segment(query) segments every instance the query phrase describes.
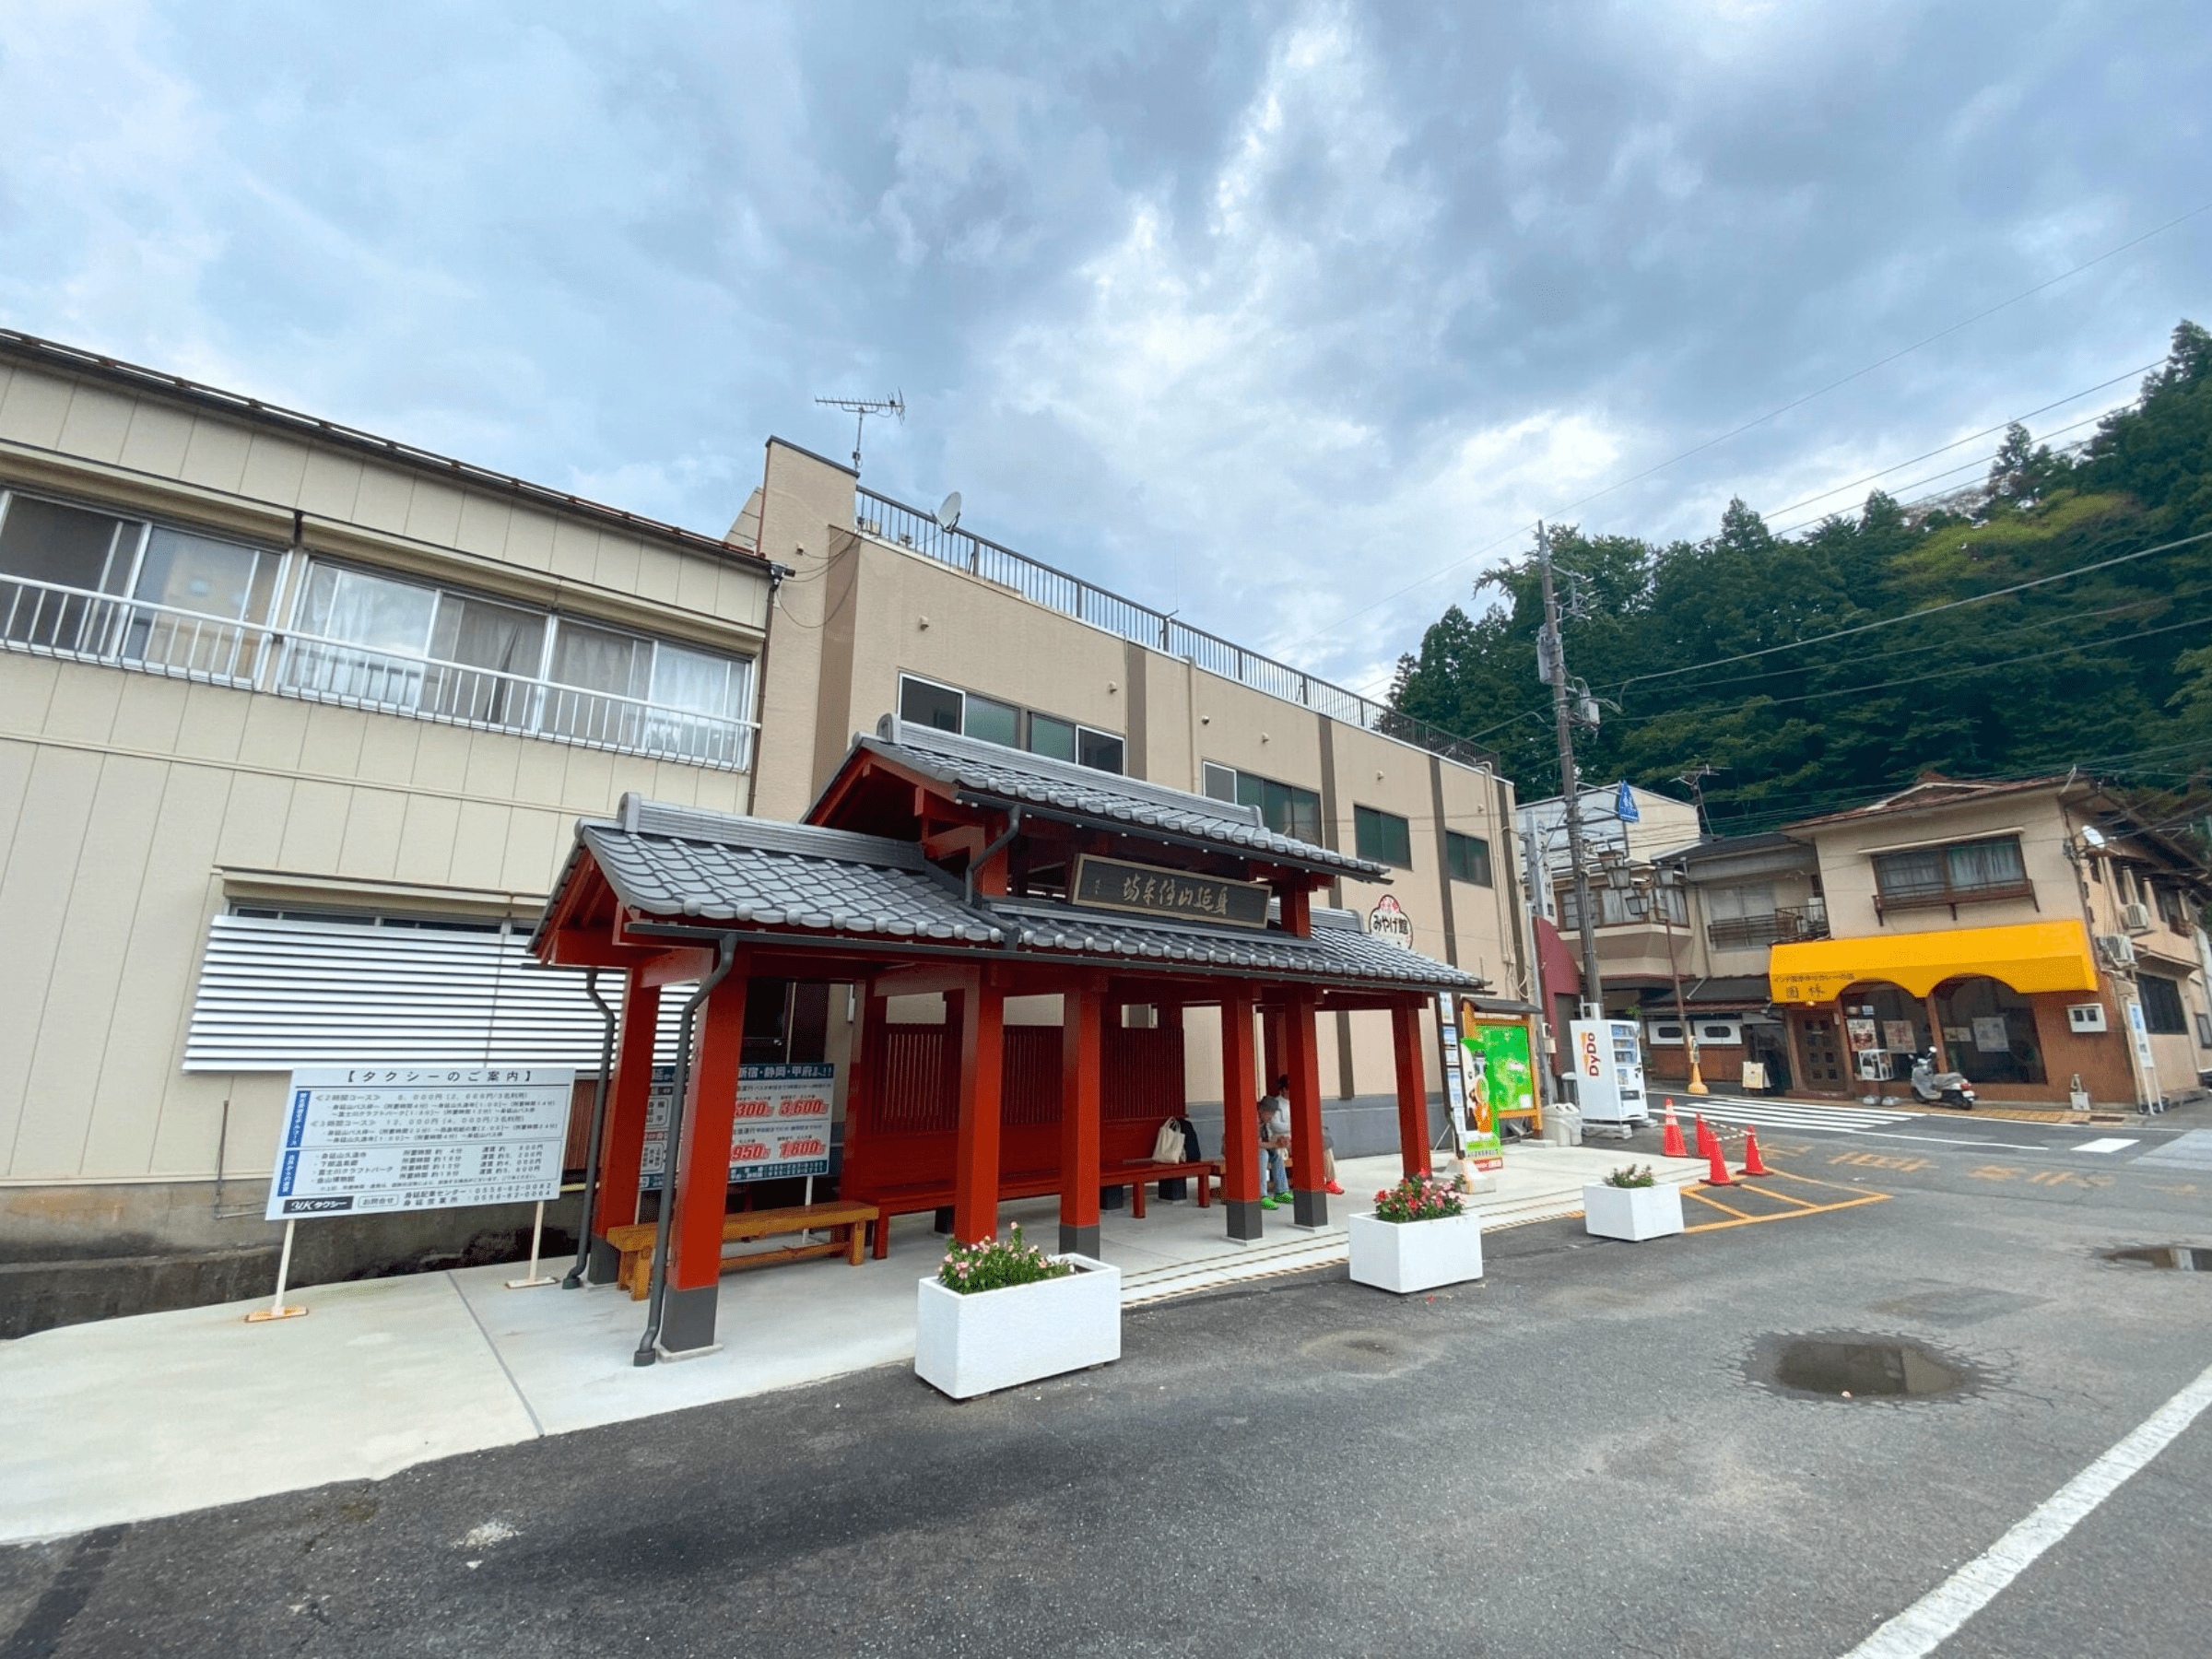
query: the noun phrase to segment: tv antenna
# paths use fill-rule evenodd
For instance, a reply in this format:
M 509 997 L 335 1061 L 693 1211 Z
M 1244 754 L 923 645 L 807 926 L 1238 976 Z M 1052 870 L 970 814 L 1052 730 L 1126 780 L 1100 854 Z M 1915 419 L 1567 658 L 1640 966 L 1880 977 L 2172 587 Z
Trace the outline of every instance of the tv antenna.
M 902 422 L 905 409 L 901 392 L 895 392 L 890 399 L 873 399 L 818 397 L 815 400 L 818 406 L 833 406 L 856 415 L 855 447 L 853 453 L 853 466 L 856 473 L 861 469 L 862 440 L 865 419 L 871 415 L 895 417 Z

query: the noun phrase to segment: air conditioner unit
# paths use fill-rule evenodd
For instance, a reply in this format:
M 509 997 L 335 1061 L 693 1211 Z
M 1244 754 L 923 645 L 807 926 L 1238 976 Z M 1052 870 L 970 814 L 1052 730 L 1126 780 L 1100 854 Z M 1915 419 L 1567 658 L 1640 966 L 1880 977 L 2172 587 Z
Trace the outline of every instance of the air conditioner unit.
M 2096 935 L 2097 944 L 2109 964 L 2117 967 L 2132 967 L 2136 961 L 2136 951 L 2132 938 L 2124 934 Z
M 2077 1033 L 2101 1033 L 2108 1030 L 2106 1009 L 2102 1004 L 2069 1005 L 2066 1010 L 2069 1030 Z
M 2129 902 L 2123 907 L 2123 924 L 2131 935 L 2150 931 L 2152 924 L 2149 908 L 2141 902 Z

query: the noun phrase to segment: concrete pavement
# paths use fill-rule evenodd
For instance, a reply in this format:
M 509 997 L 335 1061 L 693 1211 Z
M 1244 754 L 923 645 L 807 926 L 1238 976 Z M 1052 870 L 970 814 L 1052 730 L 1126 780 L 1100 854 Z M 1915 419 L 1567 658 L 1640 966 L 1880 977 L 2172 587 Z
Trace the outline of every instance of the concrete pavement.
M 915 1279 L 933 1271 L 944 1245 L 919 1215 L 894 1222 L 889 1260 L 851 1267 L 837 1258 L 724 1277 L 715 1353 L 641 1369 L 632 1362 L 644 1309 L 615 1288 L 505 1289 L 512 1265 L 296 1289 L 286 1300 L 312 1310 L 307 1317 L 250 1325 L 242 1316 L 266 1299 L 57 1328 L 0 1346 L 0 1542 L 51 1536 L 349 1479 L 379 1479 L 418 1463 L 771 1392 L 912 1359 Z M 1107 1211 L 1101 1253 L 1124 1271 L 1124 1300 L 1133 1306 L 1247 1280 L 1330 1266 L 1345 1260 L 1344 1221 L 1399 1173 L 1396 1159 L 1344 1159 L 1330 1228 L 1309 1232 L 1271 1216 L 1266 1238 L 1250 1246 L 1225 1239 L 1223 1210 L 1155 1201 L 1146 1220 Z M 1580 1213 L 1582 1186 L 1628 1159 L 1620 1147 L 1512 1146 L 1498 1190 L 1476 1203 L 1491 1229 Z M 1006 1204 L 1001 1217 L 1049 1242 L 1057 1225 L 1055 1199 Z

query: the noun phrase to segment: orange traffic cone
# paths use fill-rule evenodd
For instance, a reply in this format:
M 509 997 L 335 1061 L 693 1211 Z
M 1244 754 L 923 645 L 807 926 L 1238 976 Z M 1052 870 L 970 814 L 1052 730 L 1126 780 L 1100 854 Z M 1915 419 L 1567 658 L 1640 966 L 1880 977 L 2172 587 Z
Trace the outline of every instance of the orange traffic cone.
M 1704 1184 L 1714 1186 L 1734 1184 L 1734 1178 L 1730 1175 L 1721 1144 L 1715 1135 L 1711 1146 L 1709 1172 Z
M 1696 1149 L 1696 1156 L 1709 1158 L 1714 1156 L 1717 1139 L 1700 1113 L 1694 1116 L 1694 1135 Z
M 1671 1158 L 1685 1158 L 1688 1156 L 1672 1099 L 1668 1096 L 1665 1100 L 1663 1141 L 1663 1155 Z
M 1754 1128 L 1747 1124 L 1745 1158 L 1741 1174 L 1747 1178 L 1768 1176 L 1772 1173 L 1760 1158 Z

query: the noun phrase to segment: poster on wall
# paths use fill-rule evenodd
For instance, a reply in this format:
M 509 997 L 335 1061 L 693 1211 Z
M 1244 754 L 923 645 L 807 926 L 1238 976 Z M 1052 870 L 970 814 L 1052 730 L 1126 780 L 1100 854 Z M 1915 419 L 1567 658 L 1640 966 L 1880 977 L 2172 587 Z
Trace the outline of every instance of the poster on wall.
M 1991 1053 L 2006 1053 L 2010 1049 L 2006 1020 L 2002 1017 L 1977 1017 L 1971 1021 L 1974 1044 L 1979 1052 Z
M 1892 1053 L 1915 1053 L 1919 1047 L 1915 1027 L 1911 1020 L 1886 1020 L 1882 1022 L 1883 1046 Z
M 273 1220 L 547 1200 L 558 1196 L 574 1074 L 572 1068 L 465 1066 L 427 1065 L 300 1068 L 293 1072 L 264 1218 Z
M 1533 1114 L 1536 1109 L 1535 1076 L 1528 1026 L 1522 1020 L 1481 1018 L 1471 1003 L 1463 1001 L 1458 1007 L 1457 1028 L 1465 1079 L 1465 1109 L 1462 1119 L 1465 1159 L 1481 1171 L 1503 1167 L 1500 1123 L 1504 1117 Z
M 1864 1053 L 1878 1049 L 1878 1037 L 1876 1020 L 1871 1018 L 1853 1017 L 1845 1020 L 1847 1046 L 1853 1053 Z
M 826 1063 L 740 1065 L 728 1174 L 730 1182 L 828 1174 L 836 1067 Z M 642 1191 L 659 1191 L 665 1174 L 669 1125 L 675 1102 L 675 1066 L 653 1067 L 640 1179 Z

